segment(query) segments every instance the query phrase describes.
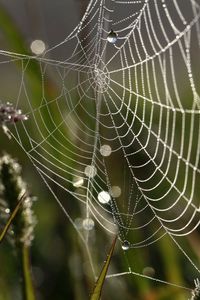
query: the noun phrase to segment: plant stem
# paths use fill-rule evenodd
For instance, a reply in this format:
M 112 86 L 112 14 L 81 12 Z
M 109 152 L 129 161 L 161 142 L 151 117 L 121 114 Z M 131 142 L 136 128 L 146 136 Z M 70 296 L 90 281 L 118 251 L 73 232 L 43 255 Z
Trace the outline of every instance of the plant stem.
M 28 300 L 35 300 L 35 296 L 34 289 L 32 281 L 31 271 L 30 262 L 30 249 L 28 246 L 24 245 L 23 244 L 22 250 L 22 254 L 23 272 L 23 284 L 25 292 L 25 299 Z

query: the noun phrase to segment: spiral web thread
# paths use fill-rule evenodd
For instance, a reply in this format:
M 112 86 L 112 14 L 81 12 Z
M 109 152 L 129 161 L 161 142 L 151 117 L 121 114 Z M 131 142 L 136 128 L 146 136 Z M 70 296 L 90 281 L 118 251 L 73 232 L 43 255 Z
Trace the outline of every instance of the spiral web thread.
M 2 68 L 18 65 L 18 78 L 16 82 L 18 94 L 13 101 L 16 108 L 23 108 L 29 119 L 9 127 L 11 134 L 23 148 L 52 192 L 67 216 L 87 246 L 87 240 L 77 224 L 78 213 L 67 204 L 59 199 L 59 193 L 55 193 L 55 185 L 62 191 L 67 191 L 70 196 L 67 201 L 75 201 L 74 207 L 78 204 L 84 218 L 83 223 L 88 231 L 99 223 L 106 232 L 118 233 L 124 250 L 149 246 L 167 235 L 199 273 L 198 267 L 180 245 L 178 239 L 193 233 L 200 224 L 198 187 L 200 180 L 200 115 L 199 78 L 200 62 L 199 58 L 200 38 L 199 20 L 200 8 L 198 1 L 193 0 L 143 1 L 91 0 L 80 23 L 61 43 L 50 48 L 41 56 L 31 56 L 0 50 Z M 38 71 L 41 88 L 32 99 L 31 86 L 28 80 L 29 68 L 34 62 L 39 65 Z M 107 276 L 113 277 L 131 273 L 136 274 L 128 262 L 128 271 Z M 111 30 L 117 35 L 117 41 L 111 44 L 107 38 Z M 53 91 L 49 88 L 53 79 L 57 87 Z

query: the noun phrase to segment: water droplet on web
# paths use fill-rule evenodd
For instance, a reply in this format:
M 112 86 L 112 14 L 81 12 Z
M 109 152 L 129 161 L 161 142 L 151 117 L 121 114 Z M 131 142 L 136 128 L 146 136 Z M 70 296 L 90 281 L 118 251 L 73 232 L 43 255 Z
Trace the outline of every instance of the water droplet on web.
M 112 186 L 110 192 L 112 197 L 113 196 L 115 198 L 120 197 L 121 193 L 121 188 L 118 186 Z
M 76 218 L 74 221 L 75 226 L 77 230 L 78 230 L 82 229 L 83 222 L 82 218 Z
M 73 182 L 73 186 L 77 188 L 83 186 L 84 182 L 84 179 L 81 177 L 76 177 L 78 178 L 74 178 Z
M 109 193 L 105 191 L 101 191 L 98 195 L 98 201 L 103 204 L 107 204 L 111 199 L 111 197 Z
M 122 249 L 126 251 L 129 250 L 130 246 L 130 242 L 126 240 L 122 243 Z
M 34 54 L 38 55 L 42 54 L 45 50 L 46 49 L 45 44 L 42 40 L 34 40 L 31 44 L 30 46 L 31 50 Z
M 94 227 L 94 222 L 91 218 L 87 218 L 83 220 L 83 227 L 84 229 L 89 231 L 93 229 Z
M 110 146 L 105 144 L 106 145 L 102 145 L 100 149 L 100 152 L 102 156 L 106 157 L 110 156 L 110 155 L 112 151 L 111 147 Z
M 90 165 L 86 166 L 86 167 L 84 171 L 85 175 L 90 178 L 92 178 L 96 176 L 97 172 L 97 170 L 95 166 Z
M 111 30 L 107 37 L 107 41 L 110 43 L 115 44 L 117 41 L 117 34 L 112 30 Z
M 10 209 L 8 208 L 6 208 L 5 211 L 6 214 L 9 214 L 10 213 Z
M 143 274 L 144 275 L 153 277 L 155 274 L 155 269 L 149 266 L 148 266 L 144 268 L 142 272 Z

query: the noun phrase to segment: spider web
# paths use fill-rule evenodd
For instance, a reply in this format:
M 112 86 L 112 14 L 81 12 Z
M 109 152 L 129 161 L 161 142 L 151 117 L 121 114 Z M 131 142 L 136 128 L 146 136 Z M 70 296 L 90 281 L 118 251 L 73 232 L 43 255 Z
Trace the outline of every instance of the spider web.
M 199 78 L 200 62 L 199 58 L 200 38 L 199 22 L 200 10 L 198 2 L 194 0 L 184 1 L 179 0 L 165 1 L 143 1 L 91 0 L 80 23 L 62 42 L 50 48 L 41 56 L 34 56 L 10 52 L 1 50 L 1 67 L 11 67 L 19 74 L 17 84 L 18 96 L 14 99 L 16 108 L 23 108 L 29 119 L 9 127 L 11 134 L 23 148 L 52 192 L 67 216 L 87 246 L 89 233 L 99 224 L 104 230 L 114 234 L 118 233 L 124 251 L 149 246 L 168 235 L 192 265 L 199 272 L 197 264 L 193 262 L 179 242 L 179 238 L 192 234 L 200 224 L 198 192 L 198 187 L 200 180 L 200 115 Z M 36 83 L 39 82 L 41 88 L 36 88 L 29 78 L 33 65 L 37 70 Z M 110 277 L 131 273 L 136 274 L 131 264 L 127 259 L 128 271 L 111 275 Z M 107 40 L 111 30 L 118 36 L 115 44 Z M 66 191 L 66 202 L 60 200 L 61 196 Z M 83 217 L 80 225 L 76 218 Z M 85 238 L 82 228 L 88 232 Z M 73 207 L 67 203 L 74 201 Z

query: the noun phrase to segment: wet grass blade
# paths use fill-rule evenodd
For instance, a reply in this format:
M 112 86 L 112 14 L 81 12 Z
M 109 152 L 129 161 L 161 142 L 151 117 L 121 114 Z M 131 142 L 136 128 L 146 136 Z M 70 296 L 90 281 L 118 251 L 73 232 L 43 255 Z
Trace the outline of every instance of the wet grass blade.
M 103 286 L 108 269 L 112 257 L 116 242 L 117 238 L 117 235 L 114 240 L 110 249 L 109 253 L 102 270 L 97 280 L 92 294 L 90 298 L 90 300 L 98 300 L 100 299 Z
M 25 192 L 21 197 L 14 210 L 8 220 L 1 234 L 0 235 L 0 243 L 1 243 L 7 232 L 12 222 L 20 208 L 25 198 L 25 194 L 26 196 Z

